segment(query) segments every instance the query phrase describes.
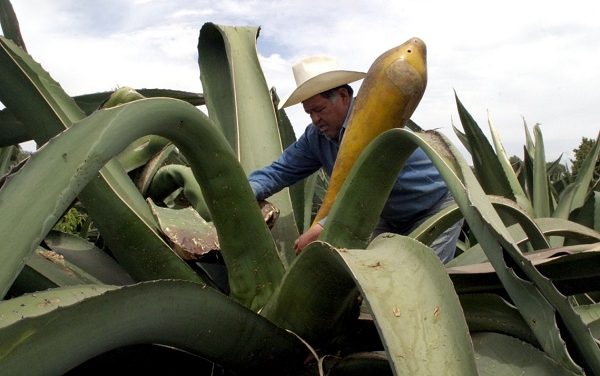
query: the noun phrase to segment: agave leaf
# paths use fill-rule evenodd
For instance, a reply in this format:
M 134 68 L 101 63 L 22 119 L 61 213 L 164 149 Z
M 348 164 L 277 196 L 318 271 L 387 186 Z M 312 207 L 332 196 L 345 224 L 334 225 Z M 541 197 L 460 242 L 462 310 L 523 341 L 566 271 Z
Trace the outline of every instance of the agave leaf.
M 404 374 L 408 369 L 410 374 L 417 374 L 429 364 L 439 361 L 458 374 L 474 373 L 473 355 L 467 328 L 458 299 L 450 281 L 441 264 L 430 249 L 409 238 L 397 236 L 391 238 L 383 237 L 373 241 L 367 250 L 336 249 L 326 243 L 318 241 L 309 244 L 292 265 L 282 282 L 281 287 L 261 313 L 278 325 L 293 331 L 314 346 L 327 344 L 343 331 L 344 326 L 356 318 L 357 286 L 368 303 L 387 351 L 388 358 L 398 374 Z M 419 270 L 416 274 L 424 278 L 405 279 L 407 272 L 414 273 Z
M 28 266 L 41 274 L 55 278 L 56 287 L 81 284 L 100 284 L 103 282 L 67 260 L 61 255 L 55 252 L 38 248 L 27 261 Z
M 587 324 L 595 338 L 600 338 L 600 306 L 599 302 L 594 304 L 576 306 L 575 309 L 580 315 L 586 324 Z
M 373 316 L 387 353 L 388 358 L 396 374 L 425 374 L 434 369 L 443 370 L 445 374 L 477 375 L 471 341 L 461 306 L 452 284 L 440 261 L 431 249 L 410 238 L 387 234 L 374 239 L 367 250 L 351 249 L 340 250 L 338 254 L 344 261 L 355 280 Z M 405 278 L 410 274 L 412 278 Z
M 0 111 L 0 147 L 14 145 L 31 140 L 33 138 L 28 133 L 23 123 L 16 118 L 10 108 L 5 108 Z M 205 105 L 203 94 L 167 89 L 143 89 L 135 89 L 145 97 L 166 97 L 184 100 L 195 106 Z M 73 97 L 77 105 L 88 115 L 98 109 L 101 105 L 114 92 L 98 92 L 100 93 L 86 94 Z
M 327 175 L 322 168 L 320 169 L 304 180 L 304 187 L 303 208 L 301 209 L 303 212 L 303 226 L 302 228 L 303 232 L 309 229 L 319 207 L 322 202 L 326 192 L 329 180 Z
M 172 164 L 161 167 L 157 170 L 152 180 L 147 189 L 147 194 L 150 199 L 158 202 L 162 201 L 168 196 L 180 188 L 183 189 L 182 193 L 190 204 L 198 213 L 203 218 L 208 221 L 212 219 L 205 200 L 204 199 L 200 186 L 196 180 L 190 167 L 181 165 Z
M 587 368 L 600 370 L 600 352 L 589 332 L 569 303 L 543 275 L 523 256 L 477 181 L 470 167 L 455 148 L 437 132 L 415 133 L 395 129 L 386 132 L 373 141 L 361 156 L 342 188 L 342 198 L 336 202 L 328 219 L 328 226 L 320 236 L 326 241 L 324 234 L 329 231 L 328 236 L 342 232 L 344 236 L 336 239 L 336 247 L 362 240 L 373 228 L 376 218 L 380 212 L 397 170 L 392 164 L 403 164 L 405 160 L 402 155 L 395 156 L 392 163 L 389 157 L 382 161 L 382 157 L 392 150 L 398 155 L 398 150 L 413 149 L 418 145 L 427 153 L 447 183 L 469 226 L 483 247 L 511 298 L 534 332 L 544 349 L 551 357 L 564 366 L 579 372 L 580 368 L 572 359 L 567 351 L 555 318 L 557 312 L 565 324 L 568 335 L 579 339 L 575 344 Z M 380 190 L 372 186 L 372 181 L 382 182 Z M 387 165 L 386 169 L 371 168 L 375 166 Z M 515 269 L 519 271 L 527 280 L 515 274 Z M 374 205 L 362 205 L 367 200 Z M 352 236 L 355 232 L 361 236 Z
M 22 271 L 16 279 L 8 292 L 7 296 L 13 297 L 44 290 L 51 288 L 71 286 L 87 284 L 101 284 L 101 281 L 91 274 L 75 265 L 58 253 L 40 247 L 34 251 L 27 261 Z
M 135 282 L 128 273 L 115 260 L 93 244 L 77 236 L 57 231 L 51 231 L 44 239 L 44 244 L 51 250 L 61 255 L 67 261 L 86 271 L 105 284 L 118 285 L 132 284 Z
M 36 375 L 61 374 L 95 356 L 110 350 L 134 344 L 163 344 L 196 354 L 236 372 L 284 374 L 287 368 L 300 369 L 308 352 L 301 340 L 250 311 L 213 289 L 189 282 L 164 280 L 148 282 L 119 288 L 102 285 L 82 286 L 50 290 L 5 301 L 0 306 L 0 364 L 4 373 Z M 215 325 L 217 321 L 227 325 Z
M 134 90 L 145 97 L 165 97 L 183 100 L 195 106 L 205 105 L 205 103 L 203 94 L 177 90 L 167 89 L 157 89 L 138 88 Z M 100 92 L 75 96 L 73 98 L 79 107 L 88 115 L 100 108 L 105 101 L 115 92 L 113 91 L 106 92 Z
M 554 235 L 565 236 L 576 240 L 582 243 L 588 243 L 600 241 L 600 233 L 586 226 L 581 225 L 575 222 L 558 218 L 539 218 L 534 221 L 541 227 L 545 234 L 550 235 Z
M 545 153 L 542 135 L 541 131 L 538 125 L 534 126 L 535 146 L 535 151 L 533 163 L 533 176 L 534 180 L 533 185 L 533 204 L 536 217 L 550 217 L 553 210 L 551 206 L 546 165 Z
M 311 184 L 314 184 L 315 175 L 319 173 L 319 171 L 305 179 L 296 183 L 289 187 L 289 192 L 295 220 L 299 233 L 306 231 L 310 225 L 305 223 L 311 220 L 311 211 L 307 212 L 306 207 L 312 203 L 312 196 L 308 196 L 308 191 L 305 195 L 305 190 L 312 191 Z M 287 148 L 291 144 L 296 141 L 296 136 L 292 125 L 284 109 L 280 109 L 276 111 L 278 127 L 279 132 L 283 149 Z M 279 103 L 279 99 L 274 88 L 272 88 L 271 93 L 273 99 L 273 103 L 276 109 Z M 306 197 L 310 197 L 307 202 Z
M 8 108 L 19 118 L 38 144 L 42 145 L 52 137 L 63 130 L 74 122 L 83 118 L 84 114 L 76 105 L 72 98 L 65 93 L 57 82 L 52 79 L 47 72 L 28 55 L 9 40 L 0 37 L 0 63 L 5 74 L 1 76 L 0 92 L 2 103 Z
M 461 122 L 470 146 L 470 151 L 475 171 L 479 181 L 484 190 L 488 194 L 502 196 L 514 201 L 515 197 L 508 178 L 505 174 L 499 172 L 505 172 L 499 158 L 495 153 L 492 147 L 479 126 L 462 104 L 455 92 L 455 98 Z
M 553 375 L 560 376 L 572 376 L 581 374 L 565 368 L 556 363 L 543 352 L 529 344 L 511 336 L 495 333 L 483 332 L 481 333 L 474 333 L 472 336 L 474 349 L 476 354 L 475 358 L 479 375 L 484 376 L 493 376 L 497 375 L 516 376 L 520 375 L 541 376 Z
M 10 111 L 6 108 L 0 110 L 0 147 L 5 147 L 15 145 L 32 139 L 27 133 L 22 123 L 18 121 Z
M 154 204 L 151 199 L 147 199 L 151 208 L 163 232 L 172 244 L 172 247 L 183 260 L 190 261 L 199 259 L 204 255 L 219 248 L 218 236 L 213 224 L 206 221 L 191 207 L 176 209 L 161 207 Z
M 523 167 L 522 171 L 521 182 L 527 195 L 532 203 L 533 204 L 534 181 L 533 168 L 533 158 L 530 152 L 529 152 L 525 146 L 524 148 Z M 534 211 L 534 217 L 535 215 L 535 209 Z
M 532 219 L 546 237 L 557 236 L 565 237 L 576 240 L 578 244 L 585 243 L 592 243 L 600 241 L 600 234 L 592 229 L 574 222 L 557 218 L 537 218 L 539 219 Z M 467 265 L 475 263 L 485 262 L 488 260 L 480 244 L 477 244 L 467 250 L 463 253 L 447 263 L 446 266 L 454 266 Z M 522 245 L 530 239 L 519 225 L 513 225 L 508 228 L 509 232 L 517 245 Z
M 206 97 L 206 102 L 209 115 L 220 128 L 232 147 L 246 174 L 269 164 L 280 156 L 282 148 L 274 106 L 257 56 L 256 43 L 259 31 L 258 27 L 234 27 L 205 23 L 201 28 L 198 45 L 200 75 Z M 271 230 L 278 246 L 282 260 L 286 266 L 294 259 L 293 245 L 298 233 L 289 192 L 287 188 L 268 199 L 280 210 L 280 217 Z
M 0 3 L 0 24 L 4 36 L 12 40 L 19 46 L 25 50 L 25 43 L 22 37 L 20 30 L 19 23 L 11 3 L 9 0 L 2 0 Z
M 593 229 L 600 232 L 600 191 L 595 191 L 590 193 L 590 194 L 583 206 L 575 211 L 571 216 L 571 220 Z
M 171 142 L 151 159 L 146 164 L 140 172 L 138 177 L 136 181 L 136 185 L 144 197 L 147 197 L 147 192 L 152 181 L 152 180 L 159 169 L 164 166 L 165 162 L 177 151 L 177 148 Z
M 462 132 L 452 124 L 452 127 L 454 132 L 461 143 L 465 148 L 469 154 L 472 154 L 471 149 L 471 145 L 469 144 L 469 140 L 466 134 Z
M 113 253 L 130 274 L 138 280 L 162 278 L 180 278 L 196 281 L 200 281 L 195 272 L 178 258 L 160 236 L 157 231 L 158 227 L 145 201 L 131 180 L 116 161 L 110 161 L 85 188 L 80 187 L 79 197 L 90 214 Z M 9 41 L 0 37 L 0 65 L 5 74 L 0 76 L 0 99 L 23 123 L 38 145 L 42 145 L 53 136 L 68 128 L 76 121 L 83 119 L 84 113 L 39 64 Z M 139 260 L 153 260 L 157 263 L 151 269 L 144 265 L 150 265 Z M 20 268 L 8 272 L 8 278 L 13 278 Z M 122 228 L 130 229 L 128 236 L 123 236 Z M 38 189 L 44 190 L 45 182 L 38 185 Z M 36 192 L 29 197 L 37 197 L 40 195 Z M 38 159 L 37 164 L 45 164 Z
M 317 347 L 331 343 L 337 336 L 344 332 L 348 324 L 358 316 L 357 304 L 358 292 L 354 281 L 339 258 L 335 256 L 337 250 L 327 243 L 317 241 L 308 245 L 292 264 L 282 280 L 280 286 L 260 313 L 262 315 L 280 327 L 290 330 L 304 339 L 312 346 Z
M 519 227 L 524 229 L 527 235 L 527 239 L 532 245 L 533 249 L 541 249 L 550 247 L 542 231 L 534 221 L 514 202 L 503 197 L 488 195 L 490 201 L 498 211 L 503 213 L 505 218 L 510 216 L 518 223 Z M 463 216 L 459 209 L 457 204 L 452 204 L 429 218 L 411 232 L 410 237 L 418 240 L 426 244 L 430 244 L 444 231 Z M 521 243 L 523 240 L 520 238 L 513 238 Z
M 426 245 L 430 245 L 438 236 L 463 217 L 457 204 L 452 204 L 433 215 L 423 222 L 408 235 L 409 237 L 419 241 Z
M 598 247 L 599 243 L 556 248 L 540 251 L 531 252 L 524 255 L 539 269 L 542 274 L 551 280 L 562 294 L 569 295 L 593 292 L 600 281 L 600 274 L 596 266 L 600 256 Z M 505 290 L 489 262 L 482 262 L 465 265 L 455 266 L 446 266 L 448 271 L 459 294 L 467 294 L 481 292 L 490 292 L 505 295 Z
M 534 155 L 535 153 L 535 145 L 534 140 L 529 130 L 529 128 L 524 118 L 523 119 L 523 124 L 526 141 L 525 147 L 525 153 L 530 155 Z M 534 127 L 539 125 L 537 122 L 534 126 Z
M 316 185 L 319 172 L 315 172 L 301 182 L 297 183 L 297 187 L 295 191 L 291 190 L 290 191 L 294 208 L 294 212 L 299 229 L 299 232 L 303 233 L 309 229 L 312 222 L 313 204 L 313 200 L 316 190 Z
M 488 120 L 489 127 L 499 163 L 511 189 L 517 203 L 528 215 L 533 216 L 534 212 L 531 202 L 525 193 L 513 169 L 500 138 L 500 136 L 496 128 L 492 123 L 491 120 Z
M 134 142 L 125 149 L 117 158 L 117 159 L 125 171 L 128 172 L 145 165 L 148 161 L 167 146 L 169 142 L 165 138 L 149 135 L 134 141 Z
M 331 376 L 351 376 L 374 375 L 382 376 L 393 375 L 392 369 L 390 368 L 390 364 L 384 352 L 362 352 L 360 353 L 356 353 L 345 356 L 343 358 L 332 361 L 333 365 L 331 367 L 327 367 L 328 358 L 324 359 L 326 375 Z
M 488 293 L 464 293 L 459 295 L 460 303 L 463 309 L 465 319 L 471 333 L 482 332 L 494 332 L 506 334 L 521 339 L 539 348 L 539 345 L 531 330 L 515 307 L 504 299 L 499 295 Z M 450 278 L 454 275 L 450 273 Z
M 109 109 L 99 111 L 63 132 L 36 152 L 29 161 L 0 191 L 1 211 L 3 215 L 0 236 L 3 240 L 0 250 L 0 266 L 5 273 L 0 273 L 0 286 L 10 285 L 15 276 L 11 271 L 19 271 L 24 257 L 32 252 L 32 245 L 38 244 L 79 192 L 108 160 L 121 151 L 131 142 L 147 134 L 155 134 L 172 140 L 189 160 L 196 179 L 200 183 L 220 239 L 221 249 L 228 267 L 232 296 L 255 310 L 261 307 L 279 283 L 283 273 L 283 267 L 278 257 L 274 242 L 262 217 L 244 173 L 227 143 L 211 121 L 199 110 L 183 101 L 164 98 L 150 98 L 136 101 Z M 44 199 L 40 200 L 37 210 L 23 213 L 18 209 L 28 204 L 31 197 L 39 197 L 40 182 L 44 182 Z M 138 260 L 141 268 L 161 268 L 151 254 L 144 261 Z M 122 232 L 123 237 L 131 236 L 129 232 Z M 200 143 L 203 154 L 197 153 Z M 144 248 L 143 256 L 150 251 Z M 173 128 L 167 124 L 179 124 Z
M 561 193 L 558 199 L 557 205 L 552 214 L 552 217 L 559 218 L 568 219 L 570 214 L 573 209 L 573 203 L 576 195 L 579 190 L 579 183 L 572 183 L 567 185 Z

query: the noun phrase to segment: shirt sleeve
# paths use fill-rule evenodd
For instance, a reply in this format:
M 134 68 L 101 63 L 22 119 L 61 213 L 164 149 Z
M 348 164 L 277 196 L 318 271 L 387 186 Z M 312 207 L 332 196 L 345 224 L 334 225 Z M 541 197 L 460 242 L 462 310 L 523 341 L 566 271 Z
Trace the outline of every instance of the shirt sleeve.
M 321 167 L 321 163 L 317 155 L 313 152 L 308 138 L 305 132 L 300 138 L 285 149 L 280 157 L 271 164 L 261 169 L 253 171 L 249 176 L 249 182 L 257 200 L 263 200 L 317 171 Z

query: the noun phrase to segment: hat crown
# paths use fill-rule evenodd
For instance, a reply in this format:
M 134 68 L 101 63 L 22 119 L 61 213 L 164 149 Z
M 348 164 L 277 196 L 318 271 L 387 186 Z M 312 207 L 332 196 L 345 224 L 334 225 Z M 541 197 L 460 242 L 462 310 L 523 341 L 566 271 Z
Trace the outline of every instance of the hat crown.
M 361 79 L 365 77 L 366 73 L 339 69 L 339 65 L 336 59 L 328 56 L 321 56 L 317 55 L 305 58 L 294 64 L 292 68 L 297 87 L 279 107 L 284 108 L 301 102 L 313 96 L 323 92 Z
M 340 70 L 340 66 L 335 58 L 327 56 L 310 56 L 296 63 L 292 68 L 297 87 L 301 85 L 312 78 L 324 73 L 334 71 Z

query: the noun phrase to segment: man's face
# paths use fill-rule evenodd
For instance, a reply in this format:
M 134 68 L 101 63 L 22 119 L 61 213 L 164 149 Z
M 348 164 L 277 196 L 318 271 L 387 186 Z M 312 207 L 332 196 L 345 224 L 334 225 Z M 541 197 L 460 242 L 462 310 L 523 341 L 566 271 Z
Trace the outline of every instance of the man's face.
M 338 95 L 331 98 L 326 98 L 318 94 L 302 102 L 305 112 L 310 116 L 313 123 L 319 130 L 323 134 L 329 138 L 335 138 L 338 134 L 346 118 L 350 103 L 350 99 L 345 89 L 338 89 Z

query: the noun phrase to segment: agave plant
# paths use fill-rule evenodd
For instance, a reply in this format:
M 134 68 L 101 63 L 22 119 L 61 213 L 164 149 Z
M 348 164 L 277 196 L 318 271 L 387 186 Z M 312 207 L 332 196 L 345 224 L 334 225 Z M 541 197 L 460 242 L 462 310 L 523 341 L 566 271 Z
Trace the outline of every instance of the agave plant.
M 268 89 L 256 53 L 257 26 L 235 27 L 205 23 L 200 30 L 198 49 L 203 94 L 126 88 L 72 99 L 26 52 L 7 38 L 0 38 L 0 100 L 5 105 L 0 124 L 2 146 L 32 138 L 41 147 L 23 164 L 5 176 L 0 191 L 0 352 L 0 368 L 8 374 L 63 374 L 109 363 L 104 355 L 141 346 L 169 363 L 178 353 L 195 366 L 219 367 L 226 374 L 443 374 L 600 374 L 600 356 L 597 345 L 598 307 L 595 302 L 598 277 L 598 192 L 588 192 L 584 176 L 554 204 L 548 189 L 541 132 L 530 146 L 533 189 L 525 189 L 508 169 L 498 134 L 494 133 L 495 154 L 457 98 L 465 140 L 475 163 L 474 170 L 442 134 L 391 128 L 376 137 L 354 163 L 329 213 L 328 228 L 297 258 L 292 253 L 293 240 L 312 221 L 314 196 L 322 187 L 319 174 L 271 198 L 280 215 L 271 229 L 247 184 L 246 174 L 276 158 L 293 133 L 284 113 L 275 111 L 276 95 Z M 426 151 L 447 182 L 457 203 L 406 236 L 384 234 L 371 241 L 369 236 L 399 170 L 416 146 Z M 459 217 L 464 217 L 475 243 L 448 266 L 442 265 L 427 245 Z M 81 237 L 51 230 L 72 205 L 86 211 L 98 235 Z M 560 247 L 550 247 L 554 237 L 563 241 Z M 490 175 L 490 162 L 499 167 Z M 206 104 L 208 115 L 196 107 Z

